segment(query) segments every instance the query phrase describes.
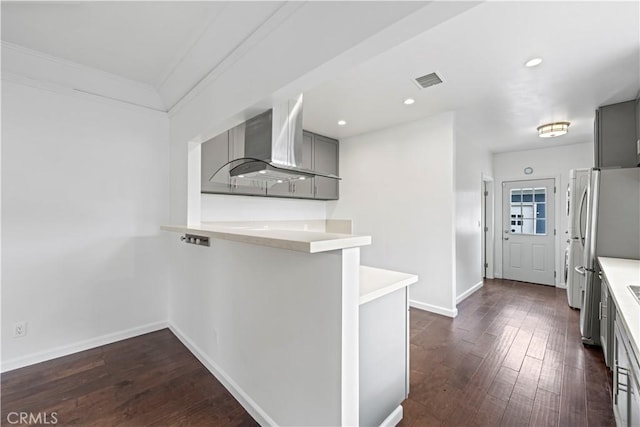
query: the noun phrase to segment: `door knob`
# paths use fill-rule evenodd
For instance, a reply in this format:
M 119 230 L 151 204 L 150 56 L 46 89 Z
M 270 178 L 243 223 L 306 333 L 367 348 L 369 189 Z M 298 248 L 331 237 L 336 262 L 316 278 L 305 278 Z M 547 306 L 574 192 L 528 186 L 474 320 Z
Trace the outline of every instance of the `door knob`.
M 504 237 L 503 240 L 505 240 L 505 241 L 510 239 L 508 237 Z

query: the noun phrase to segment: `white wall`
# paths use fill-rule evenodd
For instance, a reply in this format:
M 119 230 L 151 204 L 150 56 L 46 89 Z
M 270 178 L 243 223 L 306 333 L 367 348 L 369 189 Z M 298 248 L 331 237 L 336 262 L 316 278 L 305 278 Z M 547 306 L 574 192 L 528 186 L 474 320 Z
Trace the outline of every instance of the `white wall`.
M 443 22 L 475 5 L 471 3 L 432 2 L 427 4 L 410 2 L 377 2 L 367 5 L 356 2 L 290 2 L 273 15 L 263 27 L 249 37 L 242 45 L 220 64 L 190 92 L 170 109 L 171 127 L 171 223 L 197 222 L 200 209 L 200 194 L 190 182 L 194 179 L 188 158 L 194 158 L 195 146 L 269 108 L 277 101 L 290 98 L 334 77 L 358 64 Z M 266 65 L 268 72 L 255 73 Z M 358 25 L 353 26 L 354 16 L 359 18 Z M 325 29 L 330 27 L 331 31 L 328 38 Z M 268 203 L 269 209 L 276 205 Z
M 167 318 L 167 272 L 163 237 L 158 226 L 168 221 L 169 149 L 169 122 L 166 114 L 60 88 L 48 90 L 2 80 L 2 369 L 6 370 L 81 350 L 161 327 Z M 16 321 L 28 321 L 28 334 L 21 338 L 13 338 L 13 328 Z
M 201 194 L 201 221 L 236 221 L 299 220 L 326 219 L 327 215 L 326 206 L 327 202 L 323 201 L 260 197 L 225 195 Z
M 492 175 L 492 155 L 484 146 L 482 142 L 473 135 L 456 132 L 455 139 L 455 199 L 456 261 L 456 299 L 460 301 L 482 286 L 482 210 L 482 177 Z
M 361 249 L 361 264 L 418 274 L 419 282 L 410 287 L 412 305 L 451 316 L 455 315 L 454 215 L 453 166 L 454 145 L 453 136 L 453 113 L 446 113 L 417 121 L 341 140 L 340 149 L 340 201 L 329 203 L 329 218 L 343 218 L 354 219 L 354 233 L 372 235 L 372 245 Z
M 568 220 L 565 214 L 566 198 L 566 191 L 569 180 L 569 170 L 577 168 L 588 168 L 593 166 L 593 143 L 578 144 L 531 150 L 493 154 L 493 164 L 496 193 L 494 211 L 495 209 L 495 241 L 497 242 L 495 250 L 495 277 L 502 277 L 502 234 L 502 189 L 502 181 L 548 178 L 556 178 L 556 226 L 557 230 L 556 243 L 556 264 L 557 278 L 556 285 L 561 285 L 565 249 L 568 224 Z M 525 167 L 532 167 L 534 172 L 530 175 L 525 175 L 523 171 Z M 549 142 L 540 142 L 546 144 Z

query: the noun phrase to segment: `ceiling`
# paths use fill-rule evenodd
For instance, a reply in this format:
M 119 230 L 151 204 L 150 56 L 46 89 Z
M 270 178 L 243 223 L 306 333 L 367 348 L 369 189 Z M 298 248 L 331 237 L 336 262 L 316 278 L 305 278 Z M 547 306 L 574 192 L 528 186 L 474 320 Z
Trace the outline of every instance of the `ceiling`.
M 180 54 L 188 49 L 207 24 L 220 14 L 224 3 L 206 2 L 188 2 L 177 8 L 173 2 L 119 2 L 116 7 L 110 2 L 2 2 L 2 39 L 21 46 L 112 73 L 134 80 L 154 85 L 161 80 Z
M 456 110 L 457 131 L 479 140 L 493 152 L 518 150 L 592 141 L 594 110 L 599 106 L 635 98 L 640 88 L 640 2 L 489 2 L 481 4 L 382 54 L 305 93 L 305 127 L 340 139 L 446 111 Z M 568 135 L 550 139 L 537 138 L 536 126 L 553 121 L 568 121 L 572 123 Z M 445 83 L 425 89 L 419 89 L 412 79 L 435 71 Z M 543 57 L 543 63 L 535 68 L 524 68 L 524 62 L 533 57 Z M 403 100 L 410 97 L 416 101 L 412 106 L 403 105 Z M 337 126 L 338 120 L 346 120 L 347 126 Z
M 219 66 L 253 34 L 261 27 L 268 27 L 269 21 L 290 13 L 295 7 L 285 7 L 286 2 L 151 1 L 76 1 L 24 2 L 2 2 L 2 40 L 33 50 L 117 75 L 152 86 L 161 95 L 168 110 L 210 72 Z
M 300 78 L 288 86 L 305 91 L 305 128 L 333 137 L 344 138 L 447 111 L 456 111 L 456 131 L 498 152 L 591 141 L 593 112 L 597 106 L 635 98 L 640 88 L 640 11 L 638 2 L 583 1 L 561 2 L 491 2 L 445 7 L 448 2 L 179 2 L 175 1 L 121 2 L 2 2 L 2 37 L 3 41 L 141 82 L 157 91 L 169 111 L 206 79 L 233 83 L 236 91 L 259 89 L 259 80 L 286 69 L 290 75 L 315 76 L 311 79 Z M 276 36 L 303 38 L 316 46 L 316 57 L 335 65 L 328 71 L 317 67 L 315 74 L 303 70 L 301 53 L 286 55 L 263 41 Z M 571 121 L 570 134 L 550 140 L 537 139 L 535 128 L 542 123 L 564 120 Z M 265 66 L 239 72 L 249 55 L 265 56 L 264 49 L 272 49 L 279 63 L 263 62 Z M 445 83 L 422 90 L 411 79 L 435 71 Z M 341 67 L 335 66 L 358 45 L 362 59 Z M 524 68 L 524 61 L 538 55 L 545 61 L 536 68 Z M 254 74 L 256 79 L 219 78 L 225 72 L 240 76 Z M 402 102 L 407 96 L 416 99 L 415 105 L 405 106 Z M 342 42 L 343 56 L 335 56 Z M 348 121 L 346 126 L 337 126 L 340 119 Z M 394 36 L 388 29 L 395 25 Z

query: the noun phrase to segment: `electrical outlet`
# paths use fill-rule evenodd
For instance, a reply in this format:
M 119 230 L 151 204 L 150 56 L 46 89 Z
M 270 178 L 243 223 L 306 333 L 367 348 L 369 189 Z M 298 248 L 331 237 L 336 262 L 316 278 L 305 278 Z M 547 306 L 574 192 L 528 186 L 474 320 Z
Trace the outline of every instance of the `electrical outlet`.
M 27 333 L 27 322 L 25 321 L 20 321 L 15 323 L 14 328 L 14 337 L 24 337 Z

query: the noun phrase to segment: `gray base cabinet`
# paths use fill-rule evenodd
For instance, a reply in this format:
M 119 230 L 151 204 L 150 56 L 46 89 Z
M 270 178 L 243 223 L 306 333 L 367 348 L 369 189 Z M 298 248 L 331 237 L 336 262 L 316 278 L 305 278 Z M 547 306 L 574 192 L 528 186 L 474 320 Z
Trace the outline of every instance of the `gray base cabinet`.
M 409 389 L 408 374 L 408 291 L 405 287 L 360 306 L 360 341 L 359 345 L 360 357 L 360 403 L 359 418 L 361 426 L 379 426 L 408 396 Z
M 611 368 L 611 362 L 613 359 L 613 336 L 614 332 L 613 327 L 613 319 L 615 315 L 615 305 L 613 299 L 610 295 L 609 286 L 605 278 L 601 277 L 601 301 L 599 307 L 600 333 L 600 341 L 603 351 L 606 366 Z
M 634 167 L 638 166 L 637 126 L 636 122 L 637 114 L 635 100 L 599 107 L 596 111 L 594 129 L 594 137 L 595 141 L 594 148 L 595 167 L 601 168 Z
M 629 340 L 627 331 L 622 322 L 617 319 L 621 316 L 616 312 L 616 319 L 614 323 L 614 348 L 613 353 L 614 357 L 613 376 L 613 402 L 615 419 L 618 427 L 636 426 L 640 426 L 640 366 Z

